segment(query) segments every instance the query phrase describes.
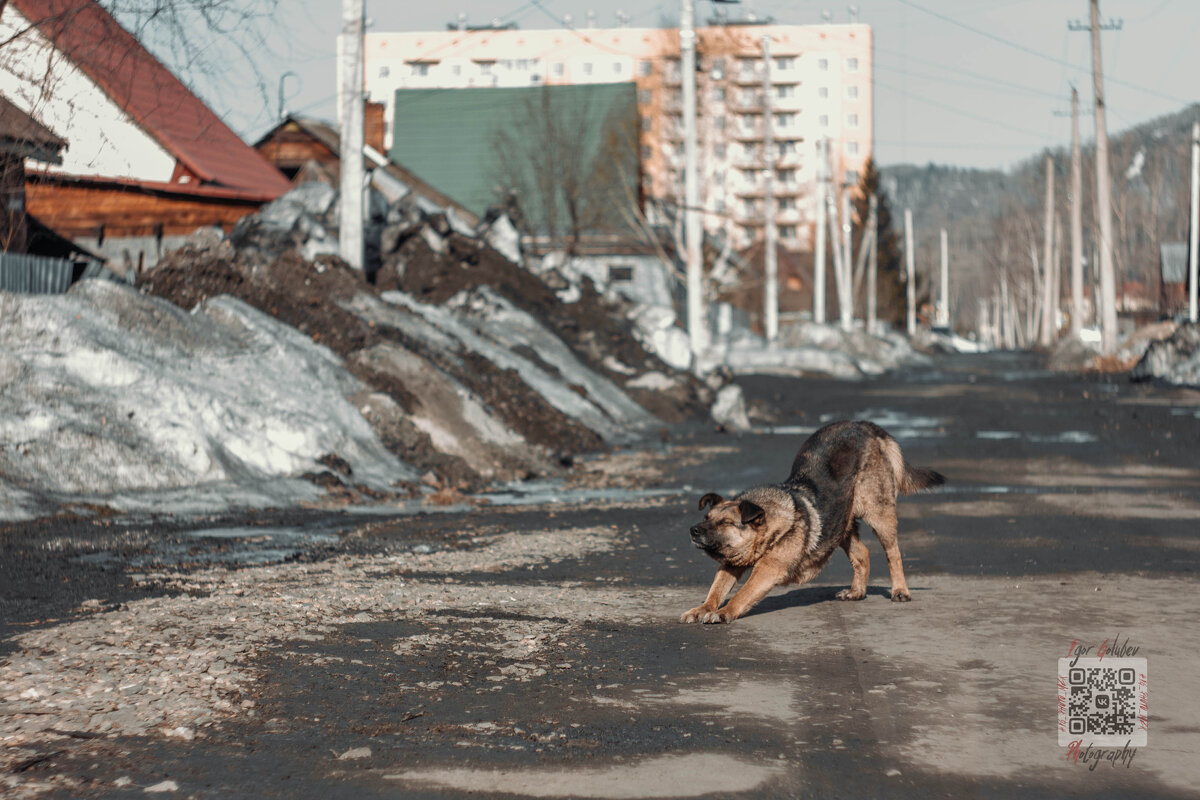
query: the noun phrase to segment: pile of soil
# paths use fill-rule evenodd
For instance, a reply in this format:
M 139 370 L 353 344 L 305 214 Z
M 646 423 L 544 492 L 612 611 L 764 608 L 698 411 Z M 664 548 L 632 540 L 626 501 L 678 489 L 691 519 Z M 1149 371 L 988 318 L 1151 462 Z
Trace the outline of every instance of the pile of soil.
M 667 371 L 666 366 L 635 337 L 624 306 L 598 292 L 589 278 L 584 278 L 575 301 L 566 304 L 557 293 L 569 289 L 567 281 L 554 273 L 542 279 L 501 255 L 482 241 L 451 232 L 444 240 L 444 252 L 436 252 L 422 236 L 408 236 L 395 251 L 384 256 L 382 269 L 374 277 L 378 290 L 399 290 L 424 303 L 441 304 L 461 291 L 485 285 L 533 315 L 570 346 L 583 363 L 623 387 L 637 402 L 667 423 L 705 418 L 711 398 L 706 386 L 688 373 L 672 373 L 678 387 L 669 393 L 642 390 L 624 385 L 634 376 L 651 371 Z
M 356 352 L 390 340 L 430 360 L 476 393 L 496 416 L 531 443 L 545 448 L 551 455 L 549 461 L 567 463 L 573 454 L 603 451 L 606 445 L 600 436 L 570 419 L 531 390 L 513 370 L 503 370 L 476 354 L 452 355 L 431 350 L 403 335 L 400 331 L 366 322 L 337 303 L 360 293 L 375 293 L 398 286 L 384 282 L 372 286 L 337 257 L 326 256 L 309 263 L 292 249 L 270 259 L 234 251 L 226 242 L 217 247 L 186 247 L 167 255 L 158 268 L 143 275 L 137 284 L 144 290 L 188 309 L 212 296 L 230 294 L 300 330 L 345 359 Z M 461 458 L 438 451 L 427 435 L 401 417 L 376 426 L 383 443 L 404 461 L 436 473 L 443 484 L 467 490 L 481 487 L 481 479 Z M 390 396 L 401 409 L 411 413 L 417 400 L 413 392 L 388 376 L 348 363 L 347 368 L 373 390 Z M 531 276 L 526 286 L 533 291 L 541 284 Z M 417 274 L 433 275 L 420 260 Z M 500 258 L 497 254 L 475 248 L 476 252 Z M 430 300 L 428 291 L 421 299 Z

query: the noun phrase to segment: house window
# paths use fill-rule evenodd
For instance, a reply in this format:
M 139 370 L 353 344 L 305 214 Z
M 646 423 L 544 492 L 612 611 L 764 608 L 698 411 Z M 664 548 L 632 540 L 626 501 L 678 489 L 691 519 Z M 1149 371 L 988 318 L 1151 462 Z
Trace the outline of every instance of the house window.
M 852 113 L 847 115 L 847 125 L 852 128 L 856 128 L 858 125 L 858 114 Z
M 829 119 L 828 115 L 820 115 L 818 118 L 818 124 L 822 127 L 828 127 L 829 123 Z
M 424 77 L 429 75 L 429 64 L 421 62 L 411 64 L 412 75 L 416 77 Z
M 794 239 L 796 235 L 796 227 L 792 225 L 783 225 L 778 228 L 780 237 L 784 239 Z
M 829 95 L 829 91 L 828 87 L 819 87 L 818 92 L 818 97 L 821 99 L 828 99 Z
M 593 71 L 593 66 L 592 62 L 584 62 L 583 67 L 583 75 L 591 75 Z
M 825 71 L 829 69 L 829 63 L 827 58 L 822 58 L 818 60 L 818 69 Z
M 492 73 L 493 62 L 483 61 L 485 62 L 478 62 L 480 70 L 480 74 L 484 76 L 490 76 Z
M 847 98 L 852 100 L 857 99 L 859 95 L 858 90 L 858 86 L 847 86 Z
M 608 270 L 608 279 L 610 283 L 619 282 L 629 282 L 633 280 L 633 274 L 634 268 L 630 265 L 609 265 Z
M 618 62 L 613 62 L 613 73 L 618 75 L 622 73 L 622 66 L 621 62 L 617 61 Z
M 563 62 L 556 62 L 553 66 L 554 75 L 559 77 L 563 76 L 565 70 L 565 66 Z
M 648 60 L 640 60 L 638 66 L 639 75 L 646 78 L 652 74 L 652 63 Z
M 794 58 L 790 57 L 781 57 L 775 59 L 775 65 L 778 70 L 791 70 L 794 66 Z
M 848 71 L 853 72 L 857 71 L 859 66 L 859 62 L 858 58 L 854 57 L 849 57 L 846 61 L 846 66 Z
M 848 155 L 857 155 L 859 151 L 859 147 L 858 142 L 851 141 L 846 144 L 846 151 Z

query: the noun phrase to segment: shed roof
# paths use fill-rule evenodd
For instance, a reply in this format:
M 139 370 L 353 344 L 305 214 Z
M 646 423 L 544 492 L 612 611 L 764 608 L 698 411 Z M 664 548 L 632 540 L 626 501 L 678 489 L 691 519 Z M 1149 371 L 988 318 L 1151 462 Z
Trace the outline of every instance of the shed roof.
M 94 0 L 9 0 L 11 4 L 46 36 L 64 55 L 200 181 L 255 193 L 271 199 L 291 188 L 287 178 L 248 145 Z
M 0 149 L 23 157 L 51 163 L 61 163 L 61 151 L 67 143 L 24 111 L 12 104 L 8 99 L 0 95 Z

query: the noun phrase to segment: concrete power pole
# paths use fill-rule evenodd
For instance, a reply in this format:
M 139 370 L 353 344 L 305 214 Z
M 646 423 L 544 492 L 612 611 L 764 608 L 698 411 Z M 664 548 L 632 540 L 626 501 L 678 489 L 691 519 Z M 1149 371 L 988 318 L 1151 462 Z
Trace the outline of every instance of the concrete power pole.
M 1055 189 L 1054 172 L 1054 161 L 1052 155 L 1047 154 L 1045 161 L 1045 183 L 1044 238 L 1042 275 L 1041 322 L 1038 341 L 1041 346 L 1050 346 L 1053 340 L 1055 331 L 1057 298 L 1052 296 L 1054 284 L 1053 269 L 1054 256 L 1053 251 Z
M 364 75 L 363 54 L 364 0 L 342 0 L 341 70 L 340 139 L 339 249 L 341 258 L 352 267 L 361 270 L 364 265 L 363 206 L 364 176 L 363 150 L 364 144 L 364 100 L 363 95 Z
M 937 325 L 944 328 L 949 328 L 949 293 L 948 270 L 948 232 L 943 228 L 940 232 L 940 287 L 939 296 L 940 300 L 937 311 Z
M 1078 123 L 1078 91 L 1072 87 L 1072 140 L 1070 218 L 1071 234 L 1071 290 L 1072 294 L 1071 317 L 1071 336 L 1075 339 L 1079 339 L 1081 334 L 1083 311 L 1083 296 L 1082 200 L 1082 170 Z
M 765 274 L 764 297 L 764 329 L 768 342 L 774 342 L 778 335 L 778 288 L 777 235 L 774 192 L 775 150 L 773 134 L 770 37 L 764 34 L 762 41 L 764 70 L 763 77 L 764 160 L 765 164 L 764 197 L 765 230 L 764 235 L 764 270 Z
M 867 234 L 870 238 L 870 250 L 868 258 L 867 290 L 866 303 L 866 323 L 868 332 L 874 331 L 877 321 L 877 282 L 878 264 L 877 219 L 877 196 L 872 194 L 869 201 L 868 228 Z
M 687 323 L 693 357 L 697 359 L 707 346 L 707 331 L 704 314 L 702 244 L 702 222 L 699 206 L 698 164 L 696 118 L 696 87 L 694 9 L 693 0 L 682 0 L 680 29 L 683 115 L 685 140 L 685 220 L 687 295 Z
M 814 255 L 813 296 L 813 319 L 815 323 L 822 324 L 826 321 L 826 222 L 825 144 L 823 139 L 817 141 L 816 216 Z
M 1108 159 L 1109 144 L 1107 135 L 1100 38 L 1101 31 L 1098 0 L 1090 0 L 1090 14 L 1095 113 L 1097 202 L 1098 207 L 1100 242 L 1100 316 L 1102 339 L 1102 352 L 1109 354 L 1115 351 L 1117 334 L 1116 293 L 1113 257 L 1111 182 Z
M 1197 283 L 1198 279 L 1198 244 L 1200 244 L 1200 123 L 1194 123 L 1192 137 L 1191 192 L 1189 255 L 1189 322 L 1197 323 L 1198 305 Z
M 914 249 L 912 215 L 911 209 L 905 208 L 905 239 L 907 312 L 906 329 L 909 336 L 914 336 L 916 332 L 916 307 Z

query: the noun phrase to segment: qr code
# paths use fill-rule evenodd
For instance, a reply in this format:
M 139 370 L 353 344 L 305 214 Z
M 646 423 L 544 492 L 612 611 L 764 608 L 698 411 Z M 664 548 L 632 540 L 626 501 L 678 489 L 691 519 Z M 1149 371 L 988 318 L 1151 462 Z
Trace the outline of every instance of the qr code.
M 1082 657 L 1074 659 L 1061 658 L 1058 664 L 1058 702 L 1059 744 L 1065 746 L 1075 742 L 1103 747 L 1146 746 L 1148 730 L 1148 703 L 1147 660 L 1143 658 L 1109 658 Z

